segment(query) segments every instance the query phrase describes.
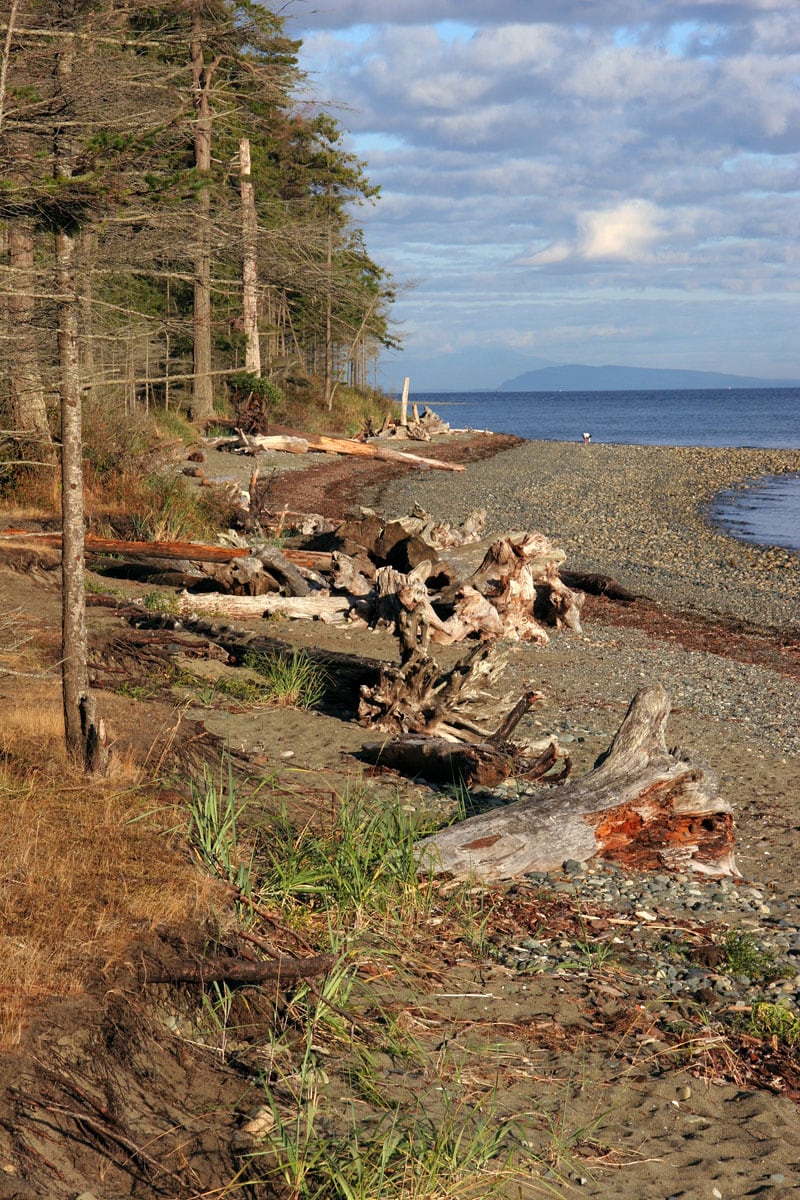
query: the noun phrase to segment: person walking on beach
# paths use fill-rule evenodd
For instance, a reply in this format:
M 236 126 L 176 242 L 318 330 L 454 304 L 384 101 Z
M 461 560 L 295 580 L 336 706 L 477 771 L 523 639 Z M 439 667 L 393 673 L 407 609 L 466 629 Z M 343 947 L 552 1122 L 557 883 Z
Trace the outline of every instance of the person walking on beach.
M 585 445 L 590 444 L 591 440 L 591 434 L 588 432 L 584 432 L 582 436 L 583 436 L 583 441 Z

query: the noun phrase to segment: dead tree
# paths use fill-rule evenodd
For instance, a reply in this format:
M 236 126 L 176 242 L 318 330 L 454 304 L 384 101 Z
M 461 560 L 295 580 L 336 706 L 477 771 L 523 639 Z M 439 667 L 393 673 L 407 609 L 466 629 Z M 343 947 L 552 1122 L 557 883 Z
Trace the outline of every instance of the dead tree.
M 586 776 L 519 802 L 469 818 L 422 840 L 417 847 L 420 870 L 488 881 L 518 877 L 528 872 L 556 870 L 567 860 L 587 861 L 597 855 L 636 869 L 691 870 L 708 876 L 739 875 L 734 859 L 733 819 L 730 805 L 717 794 L 717 779 L 711 770 L 682 749 L 668 750 L 663 735 L 670 709 L 669 698 L 659 685 L 639 690 L 609 748 Z

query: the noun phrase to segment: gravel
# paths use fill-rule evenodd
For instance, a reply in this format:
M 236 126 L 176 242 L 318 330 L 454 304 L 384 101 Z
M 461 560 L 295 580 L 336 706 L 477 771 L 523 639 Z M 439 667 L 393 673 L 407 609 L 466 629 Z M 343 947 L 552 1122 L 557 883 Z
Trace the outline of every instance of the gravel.
M 719 654 L 687 649 L 646 631 L 587 622 L 583 635 L 557 634 L 546 648 L 512 647 L 510 656 L 511 692 L 528 683 L 544 691 L 548 700 L 527 719 L 526 736 L 556 733 L 581 773 L 609 743 L 635 690 L 646 683 L 662 683 L 672 700 L 669 734 L 708 755 L 722 773 L 722 791 L 747 818 L 746 866 L 778 871 L 777 882 L 705 879 L 656 873 L 631 875 L 604 862 L 566 863 L 561 874 L 531 877 L 524 886 L 569 896 L 579 910 L 620 915 L 619 937 L 609 938 L 606 950 L 589 935 L 584 943 L 541 934 L 497 947 L 500 960 L 520 972 L 599 971 L 606 951 L 615 967 L 615 985 L 632 994 L 644 983 L 647 997 L 658 996 L 665 1005 L 703 1004 L 730 1020 L 743 1020 L 759 1003 L 779 1004 L 792 1021 L 800 1012 L 800 894 L 792 867 L 800 756 L 797 679 L 786 673 Z M 732 619 L 785 643 L 797 640 L 800 625 L 800 555 L 784 549 L 737 542 L 706 517 L 716 493 L 772 475 L 800 473 L 800 452 L 686 447 L 650 447 L 528 442 L 471 465 L 463 476 L 416 472 L 394 480 L 364 501 L 389 516 L 408 512 L 416 503 L 443 521 L 459 522 L 477 507 L 486 508 L 490 535 L 521 529 L 540 531 L 567 552 L 566 569 L 611 575 L 630 590 L 672 610 Z M 717 943 L 751 950 L 750 974 L 732 954 L 711 966 L 692 958 L 690 927 L 715 931 Z M 487 803 L 506 803 L 518 794 L 505 788 L 485 798 Z M 787 829 L 786 846 L 775 843 L 772 827 Z
M 683 447 L 596 445 L 531 441 L 471 465 L 461 477 L 433 471 L 408 474 L 384 486 L 373 503 L 389 516 L 408 512 L 416 502 L 442 520 L 461 521 L 478 506 L 487 509 L 489 533 L 504 533 L 515 528 L 543 532 L 566 551 L 568 569 L 609 574 L 630 589 L 681 610 L 691 609 L 739 619 L 769 630 L 797 629 L 800 624 L 800 556 L 788 550 L 739 542 L 711 524 L 706 515 L 715 496 L 724 489 L 743 487 L 765 476 L 800 473 L 800 451 Z

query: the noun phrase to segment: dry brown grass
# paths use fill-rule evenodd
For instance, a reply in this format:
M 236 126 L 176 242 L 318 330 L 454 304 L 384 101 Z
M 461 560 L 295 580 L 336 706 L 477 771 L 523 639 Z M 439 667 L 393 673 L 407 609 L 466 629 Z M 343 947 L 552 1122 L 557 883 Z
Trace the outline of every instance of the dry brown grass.
M 4 834 L 0 847 L 0 1048 L 18 1041 L 28 1009 L 48 998 L 80 993 L 104 969 L 124 962 L 131 942 L 156 926 L 208 921 L 225 904 L 216 885 L 193 864 L 180 835 L 168 831 L 182 821 L 175 809 L 160 809 L 156 791 L 141 784 L 134 767 L 120 762 L 108 778 L 89 781 L 71 766 L 63 749 L 63 728 L 58 687 L 50 681 L 25 686 L 25 706 L 6 700 L 0 704 L 0 790 L 4 814 Z

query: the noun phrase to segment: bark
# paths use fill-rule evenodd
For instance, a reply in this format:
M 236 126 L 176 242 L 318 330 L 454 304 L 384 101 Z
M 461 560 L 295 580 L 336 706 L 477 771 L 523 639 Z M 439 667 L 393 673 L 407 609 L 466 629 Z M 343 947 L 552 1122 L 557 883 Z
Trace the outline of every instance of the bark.
M 61 427 L 62 529 L 62 690 L 66 744 L 69 755 L 88 770 L 97 770 L 106 764 L 105 732 L 89 693 L 85 590 L 83 473 L 82 466 L 82 401 L 79 359 L 79 299 L 75 283 L 76 257 L 76 236 L 69 227 L 61 226 L 55 230 L 55 274 L 58 321 L 58 356 Z M 55 140 L 54 173 L 58 179 L 72 175 L 73 157 L 68 133 L 61 128 Z M 68 91 L 73 64 L 74 44 L 67 38 L 57 57 L 56 74 L 59 92 Z
M 20 450 L 22 455 L 38 461 L 55 462 L 39 363 L 35 332 L 34 265 L 34 239 L 32 226 L 21 221 L 14 221 L 8 225 L 8 257 L 13 279 L 13 286 L 8 302 L 11 333 L 16 342 L 12 363 L 10 383 L 12 419 L 15 430 L 26 436 L 21 439 Z
M 240 180 L 242 211 L 243 249 L 242 276 L 243 286 L 243 323 L 246 342 L 245 355 L 245 369 L 257 376 L 261 376 L 261 361 L 258 322 L 258 281 L 256 245 L 257 222 L 251 171 L 250 140 L 242 137 L 239 144 L 240 154 Z
M 470 818 L 421 841 L 416 848 L 421 870 L 489 881 L 518 877 L 528 872 L 556 870 L 567 860 L 587 861 L 597 855 L 636 869 L 691 870 L 704 875 L 738 875 L 733 852 L 733 821 L 730 805 L 717 794 L 717 779 L 711 770 L 681 750 L 668 751 L 663 736 L 671 704 L 663 688 L 656 686 L 639 690 L 609 748 L 588 775 L 529 799 Z
M 193 86 L 192 91 L 195 117 L 193 141 L 194 161 L 199 183 L 197 203 L 196 246 L 194 262 L 193 346 L 194 366 L 192 398 L 192 416 L 195 421 L 207 420 L 213 415 L 211 286 L 211 236 L 210 227 L 211 211 L 210 182 L 213 115 L 210 96 L 212 81 L 218 62 L 206 63 L 203 46 L 203 0 L 191 0 L 191 33 L 190 56 Z

